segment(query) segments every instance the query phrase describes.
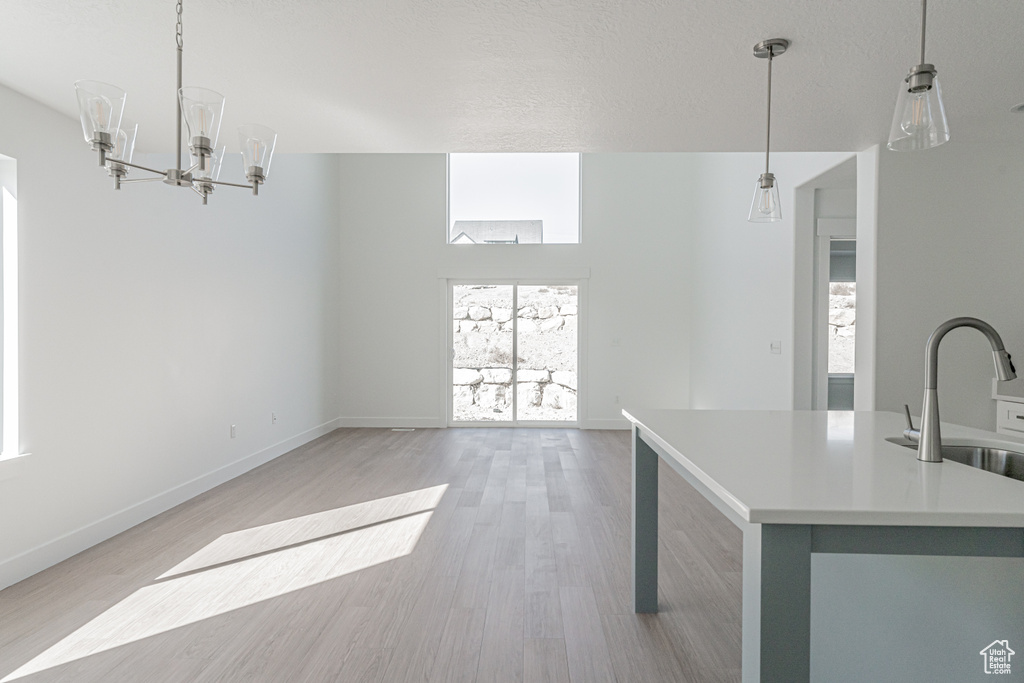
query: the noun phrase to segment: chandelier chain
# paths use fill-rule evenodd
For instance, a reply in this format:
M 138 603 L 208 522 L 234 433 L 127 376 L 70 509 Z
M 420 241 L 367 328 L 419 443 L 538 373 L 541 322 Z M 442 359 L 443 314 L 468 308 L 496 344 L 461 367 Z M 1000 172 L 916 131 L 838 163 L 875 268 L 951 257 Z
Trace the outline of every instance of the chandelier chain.
M 176 31 L 176 39 L 177 47 L 179 50 L 183 48 L 182 25 L 182 0 L 177 0 L 176 7 L 177 16 Z
M 183 49 L 182 26 L 182 4 L 183 0 L 176 0 L 176 7 L 177 20 L 176 25 L 176 45 L 177 45 L 176 56 L 177 88 L 175 94 L 176 140 L 177 171 L 180 175 L 182 168 L 182 117 L 184 112 L 181 110 L 178 95 L 182 87 L 182 65 Z

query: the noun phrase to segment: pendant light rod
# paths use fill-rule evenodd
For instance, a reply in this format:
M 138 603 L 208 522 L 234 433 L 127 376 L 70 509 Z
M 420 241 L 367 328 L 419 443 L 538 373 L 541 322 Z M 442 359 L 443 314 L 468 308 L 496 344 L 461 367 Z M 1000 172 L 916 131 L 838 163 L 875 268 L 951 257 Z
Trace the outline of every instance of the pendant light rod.
M 183 33 L 182 32 L 182 0 L 177 0 L 176 7 L 177 18 L 176 29 L 176 53 L 177 75 L 177 87 L 175 91 L 175 98 L 176 138 L 177 171 L 180 173 L 182 169 L 182 143 L 181 139 L 182 129 L 182 119 L 183 113 L 179 102 L 178 95 L 182 88 Z
M 766 153 L 765 174 L 769 173 L 770 134 L 771 126 L 771 90 L 772 62 L 774 57 L 785 53 L 790 44 L 790 40 L 779 38 L 764 40 L 753 47 L 753 53 L 755 57 L 768 59 L 767 123 L 766 128 Z
M 922 0 L 922 17 L 921 40 L 921 58 L 919 63 L 924 64 L 925 62 L 926 23 L 927 4 L 927 0 Z
M 772 69 L 773 49 L 769 46 L 768 64 L 767 112 L 766 135 L 766 150 L 765 173 L 769 173 L 770 134 L 771 128 L 771 83 Z

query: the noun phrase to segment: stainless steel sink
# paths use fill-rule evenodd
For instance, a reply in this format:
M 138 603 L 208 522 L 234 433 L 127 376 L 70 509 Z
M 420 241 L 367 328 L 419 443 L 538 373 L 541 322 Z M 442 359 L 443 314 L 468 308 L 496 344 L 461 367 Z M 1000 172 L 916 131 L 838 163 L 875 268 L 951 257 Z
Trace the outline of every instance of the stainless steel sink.
M 946 459 L 1024 482 L 1024 453 L 1006 450 L 1001 448 L 978 445 L 963 445 L 943 444 L 941 449 L 942 459 Z M 916 450 L 919 445 L 900 438 L 892 438 L 887 440 L 902 446 Z

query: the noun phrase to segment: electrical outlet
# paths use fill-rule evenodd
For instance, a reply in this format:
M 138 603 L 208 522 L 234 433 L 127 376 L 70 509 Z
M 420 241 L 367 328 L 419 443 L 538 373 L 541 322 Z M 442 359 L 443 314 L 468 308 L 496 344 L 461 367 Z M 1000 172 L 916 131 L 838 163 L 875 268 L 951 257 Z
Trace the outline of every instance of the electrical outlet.
M 272 416 L 271 423 L 276 425 L 277 419 L 276 413 L 272 413 Z
M 233 438 L 232 439 L 236 438 L 236 425 L 232 424 L 230 427 L 230 438 Z

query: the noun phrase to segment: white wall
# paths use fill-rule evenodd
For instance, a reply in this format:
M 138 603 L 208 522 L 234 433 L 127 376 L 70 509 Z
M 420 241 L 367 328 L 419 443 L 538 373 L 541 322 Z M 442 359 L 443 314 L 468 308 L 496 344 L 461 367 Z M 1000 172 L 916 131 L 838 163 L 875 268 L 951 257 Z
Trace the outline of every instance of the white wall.
M 755 225 L 745 220 L 762 157 L 757 154 L 585 154 L 582 177 L 582 245 L 459 248 L 445 245 L 445 162 L 443 155 L 343 155 L 342 160 L 342 344 L 342 416 L 352 425 L 438 425 L 443 423 L 441 302 L 437 284 L 439 274 L 475 271 L 497 277 L 519 271 L 590 268 L 588 427 L 621 425 L 620 408 L 641 405 L 707 408 L 791 408 L 793 404 L 794 230 L 790 215 L 781 224 Z M 784 205 L 792 214 L 794 188 L 850 157 L 850 153 L 774 154 L 773 167 L 782 184 Z M 769 350 L 771 340 L 782 340 L 782 355 L 772 355 Z
M 0 465 L 0 587 L 46 567 L 321 433 L 338 416 L 336 239 L 338 174 L 336 156 L 276 157 L 269 180 L 258 199 L 243 190 L 219 189 L 204 208 L 196 195 L 156 183 L 131 186 L 117 193 L 82 139 L 79 123 L 1 87 L 0 109 L 4 114 L 0 153 L 17 158 L 21 272 L 21 442 L 26 456 Z M 237 424 L 238 438 L 229 439 L 229 424 Z
M 854 405 L 857 410 L 876 410 L 877 358 L 877 328 L 878 278 L 877 264 L 878 210 L 878 170 L 880 146 L 876 145 L 857 154 L 857 259 L 856 268 L 857 290 L 857 333 L 855 357 L 855 370 Z
M 783 210 L 783 222 L 764 224 L 746 222 L 755 183 L 763 165 L 763 154 L 694 154 L 696 196 L 692 246 L 689 264 L 692 271 L 691 407 L 698 409 L 792 409 L 794 404 L 794 226 L 795 188 L 850 157 L 850 153 L 773 153 L 772 170 L 778 179 Z M 771 341 L 781 341 L 781 354 L 771 354 Z
M 907 402 L 915 415 L 920 414 L 924 377 L 924 350 L 927 337 L 941 322 L 956 316 L 974 316 L 993 324 L 1010 352 L 1024 368 L 1024 306 L 1020 303 L 1024 285 L 1024 232 L 1021 227 L 1021 183 L 1024 176 L 1024 144 L 969 145 L 952 142 L 929 151 L 910 154 L 880 152 L 877 242 L 877 409 L 898 410 Z M 939 363 L 940 416 L 946 421 L 995 430 L 995 408 L 990 396 L 994 370 L 988 343 L 976 330 L 954 330 L 942 342 Z
M 689 247 L 688 217 L 692 171 L 685 154 L 585 154 L 582 161 L 582 243 L 578 245 L 452 246 L 445 244 L 446 208 L 446 159 L 439 155 L 343 155 L 341 159 L 341 357 L 342 414 L 346 424 L 437 426 L 444 423 L 442 329 L 444 318 L 438 277 L 466 277 L 469 273 L 502 278 L 517 273 L 560 273 L 590 269 L 587 311 L 589 366 L 585 391 L 590 427 L 625 426 L 619 410 L 630 405 L 687 406 L 689 379 L 689 297 L 686 257 Z

